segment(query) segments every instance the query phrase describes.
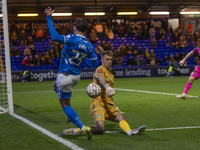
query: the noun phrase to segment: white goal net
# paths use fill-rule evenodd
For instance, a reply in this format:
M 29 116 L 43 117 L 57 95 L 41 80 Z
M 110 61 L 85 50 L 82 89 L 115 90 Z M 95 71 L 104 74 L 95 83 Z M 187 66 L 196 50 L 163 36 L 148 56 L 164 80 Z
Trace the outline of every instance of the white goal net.
M 0 113 L 8 112 L 9 113 L 13 113 L 13 105 L 12 88 L 11 75 L 10 58 L 9 37 L 8 30 L 8 25 L 7 6 L 7 1 L 5 0 L 0 0 Z

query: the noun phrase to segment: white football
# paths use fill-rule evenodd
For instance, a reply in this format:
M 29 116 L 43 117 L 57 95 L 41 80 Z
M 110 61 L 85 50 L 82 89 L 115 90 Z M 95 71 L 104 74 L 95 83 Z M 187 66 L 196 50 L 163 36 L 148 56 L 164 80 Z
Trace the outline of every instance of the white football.
M 92 83 L 91 84 L 90 83 L 86 89 L 87 95 L 92 98 L 98 97 L 101 93 L 101 88 L 98 84 Z

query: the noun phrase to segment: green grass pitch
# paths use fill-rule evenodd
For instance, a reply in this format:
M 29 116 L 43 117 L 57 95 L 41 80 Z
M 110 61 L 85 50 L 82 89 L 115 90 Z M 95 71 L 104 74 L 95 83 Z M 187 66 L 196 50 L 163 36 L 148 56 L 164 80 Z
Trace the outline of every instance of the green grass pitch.
M 132 129 L 142 125 L 146 125 L 147 129 L 181 127 L 200 126 L 200 98 L 188 98 L 184 100 L 177 99 L 175 95 L 168 95 L 131 91 L 124 91 L 116 90 L 116 94 L 114 97 L 115 102 L 121 111 L 125 112 L 127 120 Z M 81 135 L 65 136 L 61 137 L 84 149 L 91 150 L 148 150 L 200 150 L 200 128 L 192 129 L 157 130 L 146 130 L 143 135 L 130 137 L 122 132 L 119 127 L 118 123 L 106 121 L 106 131 L 120 131 L 116 133 L 106 133 L 102 135 L 94 135 L 92 141 L 87 141 L 85 137 Z M 60 134 L 64 128 L 74 128 L 75 126 L 71 123 L 65 125 L 65 119 L 66 117 L 60 105 L 56 95 L 52 88 L 52 82 L 30 82 L 28 83 L 13 83 L 14 110 L 16 114 L 21 116 L 50 131 L 55 134 Z M 51 150 L 57 149 L 60 150 L 65 150 L 69 148 L 38 131 L 8 114 L 0 114 L 0 150 L 44 150 L 46 149 Z M 115 79 L 114 84 L 115 88 L 147 91 L 167 93 L 180 94 L 183 90 L 187 81 L 188 77 L 167 77 L 161 78 L 143 78 Z M 87 125 L 94 125 L 90 111 L 90 104 L 91 100 L 86 94 L 85 88 L 93 80 L 81 80 L 79 84 L 73 89 L 71 101 L 72 106 L 77 112 L 83 123 Z M 200 82 L 196 80 L 188 94 L 195 96 L 200 96 Z

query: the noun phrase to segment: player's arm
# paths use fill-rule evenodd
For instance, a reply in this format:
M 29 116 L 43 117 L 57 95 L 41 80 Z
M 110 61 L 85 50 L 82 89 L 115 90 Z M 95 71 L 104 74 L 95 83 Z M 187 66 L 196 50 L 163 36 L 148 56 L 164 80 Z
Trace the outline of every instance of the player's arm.
M 99 83 L 102 87 L 106 89 L 106 94 L 107 92 L 108 97 L 112 97 L 115 93 L 115 91 L 110 85 L 106 83 L 105 78 L 104 76 L 100 75 L 96 78 Z
M 59 35 L 55 29 L 55 28 L 52 21 L 52 14 L 53 12 L 51 8 L 49 7 L 45 9 L 44 13 L 48 14 L 47 15 L 47 17 L 46 17 L 48 25 L 49 31 L 51 35 L 52 39 L 60 43 L 64 43 L 65 42 L 65 38 L 64 35 Z
M 190 52 L 179 62 L 180 66 L 183 66 L 189 57 L 190 58 L 192 55 L 193 57 L 194 52 L 195 51 L 192 51 Z
M 91 49 L 93 49 L 89 51 L 91 51 L 91 54 L 87 57 L 89 58 L 85 58 L 85 63 L 90 67 L 98 67 L 99 66 L 99 62 L 96 55 L 94 51 L 94 47 L 92 45 Z

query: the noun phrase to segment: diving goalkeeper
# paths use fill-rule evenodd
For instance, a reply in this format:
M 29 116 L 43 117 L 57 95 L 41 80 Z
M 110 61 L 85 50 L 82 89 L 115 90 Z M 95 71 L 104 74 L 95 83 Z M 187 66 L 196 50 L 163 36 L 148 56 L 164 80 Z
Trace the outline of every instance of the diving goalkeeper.
M 104 51 L 101 57 L 102 65 L 97 68 L 94 75 L 93 79 L 93 83 L 99 84 L 101 86 L 102 90 L 102 91 L 101 95 L 96 98 L 93 98 L 91 105 L 91 112 L 96 125 L 93 130 L 94 135 L 95 134 L 100 134 L 104 132 L 105 128 L 105 121 L 106 119 L 111 121 L 118 122 L 120 127 L 125 133 L 129 135 L 129 136 L 134 135 L 142 134 L 142 131 L 143 133 L 145 129 L 145 125 L 135 129 L 131 129 L 125 118 L 125 117 L 115 104 L 112 97 L 115 93 L 115 91 L 113 88 L 114 75 L 111 72 L 113 56 L 113 53 L 110 51 Z M 63 134 L 69 134 L 78 133 L 82 131 L 79 129 L 66 129 Z

